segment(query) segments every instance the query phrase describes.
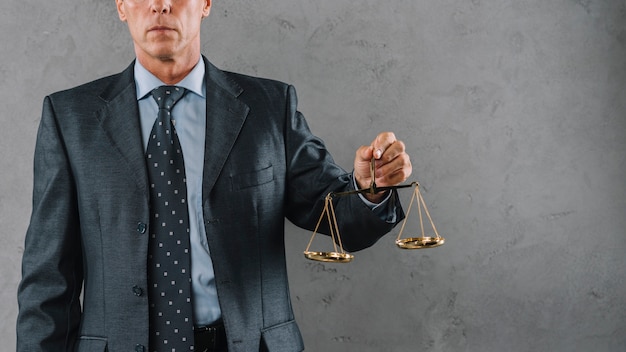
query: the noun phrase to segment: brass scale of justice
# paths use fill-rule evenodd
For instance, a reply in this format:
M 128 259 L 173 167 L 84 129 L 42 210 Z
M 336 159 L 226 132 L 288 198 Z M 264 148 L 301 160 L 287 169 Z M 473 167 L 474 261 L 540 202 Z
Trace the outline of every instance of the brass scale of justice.
M 395 242 L 398 247 L 402 249 L 415 249 L 432 248 L 444 245 L 445 239 L 439 235 L 424 200 L 417 182 L 393 186 L 377 187 L 375 181 L 375 159 L 372 157 L 370 166 L 371 182 L 370 187 L 356 190 L 341 192 L 330 192 L 325 198 L 324 207 L 310 240 L 304 252 L 304 256 L 308 259 L 316 261 L 338 263 L 347 263 L 352 261 L 354 256 L 343 249 L 333 204 L 333 198 L 343 196 L 367 193 L 374 194 L 395 189 L 414 187 L 414 191 L 412 196 L 397 238 Z M 325 217 L 330 227 L 330 235 L 333 245 L 333 251 L 311 251 L 310 247 L 318 231 L 320 224 Z M 417 237 L 411 237 L 403 238 L 402 235 L 410 213 L 413 204 L 416 200 L 421 231 L 421 235 Z M 425 236 L 422 208 L 429 221 L 431 227 L 435 236 Z

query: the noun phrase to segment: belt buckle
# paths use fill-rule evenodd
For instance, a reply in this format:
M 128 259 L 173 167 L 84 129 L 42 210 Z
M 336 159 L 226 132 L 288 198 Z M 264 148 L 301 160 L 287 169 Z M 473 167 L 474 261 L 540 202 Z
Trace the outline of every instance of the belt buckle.
M 215 333 L 217 332 L 217 327 L 208 325 L 209 326 L 194 327 L 194 331 L 200 333 L 208 332 Z

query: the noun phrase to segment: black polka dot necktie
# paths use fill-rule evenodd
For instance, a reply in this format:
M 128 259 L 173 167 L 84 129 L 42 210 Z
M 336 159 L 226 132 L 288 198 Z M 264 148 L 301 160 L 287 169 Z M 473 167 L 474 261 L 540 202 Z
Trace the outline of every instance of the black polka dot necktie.
M 171 110 L 174 105 L 185 93 L 185 89 L 173 86 L 162 86 L 153 90 L 152 94 L 159 107 L 158 115 L 150 135 L 146 154 L 150 185 L 150 195 L 151 215 L 148 266 L 149 289 L 150 351 L 189 351 L 194 349 L 191 295 L 189 221 L 187 202 L 187 193 L 183 155 L 171 115 Z

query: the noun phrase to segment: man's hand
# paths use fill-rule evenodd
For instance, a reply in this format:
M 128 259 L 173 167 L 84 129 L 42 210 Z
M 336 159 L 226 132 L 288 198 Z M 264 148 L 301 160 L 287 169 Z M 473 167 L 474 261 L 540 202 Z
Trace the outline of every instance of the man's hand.
M 384 132 L 379 134 L 369 146 L 362 146 L 357 150 L 354 163 L 354 174 L 359 188 L 368 188 L 371 184 L 370 168 L 372 156 L 375 160 L 375 181 L 377 187 L 390 186 L 395 186 L 405 181 L 412 174 L 412 167 L 409 156 L 405 151 L 405 146 L 402 141 L 398 141 L 393 132 Z M 362 194 L 371 202 L 378 203 L 384 199 L 385 193 L 372 194 L 368 193 Z

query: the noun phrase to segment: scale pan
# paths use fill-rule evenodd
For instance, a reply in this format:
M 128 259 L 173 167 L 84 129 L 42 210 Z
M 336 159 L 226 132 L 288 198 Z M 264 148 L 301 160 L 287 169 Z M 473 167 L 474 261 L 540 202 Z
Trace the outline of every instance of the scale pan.
M 415 237 L 409 238 L 400 239 L 396 241 L 397 246 L 403 249 L 414 249 L 431 248 L 439 246 L 444 244 L 445 240 L 443 237 Z
M 347 253 L 331 252 L 304 251 L 304 256 L 308 259 L 316 261 L 326 262 L 343 263 L 347 263 L 351 261 L 355 257 L 352 255 Z

